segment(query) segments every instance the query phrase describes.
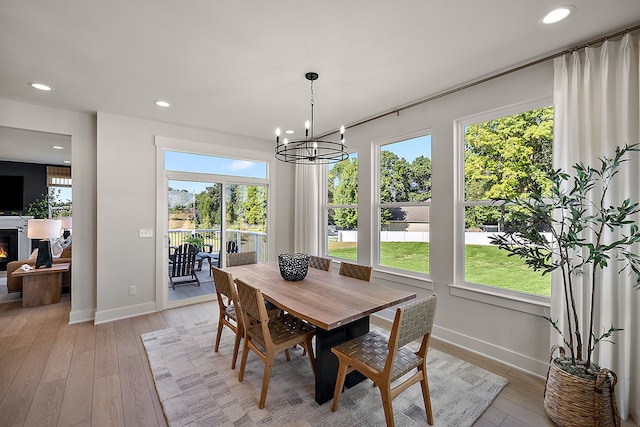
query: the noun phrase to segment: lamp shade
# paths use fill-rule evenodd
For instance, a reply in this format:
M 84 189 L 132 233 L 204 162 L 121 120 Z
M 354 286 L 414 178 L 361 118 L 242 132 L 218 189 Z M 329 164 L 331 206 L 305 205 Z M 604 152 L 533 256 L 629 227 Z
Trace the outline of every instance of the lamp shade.
M 29 219 L 28 222 L 28 239 L 43 239 L 56 238 L 60 236 L 61 228 L 61 220 L 43 219 Z
M 57 218 L 61 221 L 61 227 L 63 230 L 67 230 L 72 228 L 72 217 L 59 217 L 61 218 Z

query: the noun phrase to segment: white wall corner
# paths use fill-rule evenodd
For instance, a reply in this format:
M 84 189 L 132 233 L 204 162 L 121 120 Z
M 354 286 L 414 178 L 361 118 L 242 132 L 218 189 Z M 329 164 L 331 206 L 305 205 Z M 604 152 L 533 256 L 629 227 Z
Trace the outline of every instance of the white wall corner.
M 95 314 L 95 325 L 99 324 L 123 319 L 148 314 L 156 312 L 156 302 L 149 302 L 147 303 L 123 307 L 110 310 L 97 311 Z

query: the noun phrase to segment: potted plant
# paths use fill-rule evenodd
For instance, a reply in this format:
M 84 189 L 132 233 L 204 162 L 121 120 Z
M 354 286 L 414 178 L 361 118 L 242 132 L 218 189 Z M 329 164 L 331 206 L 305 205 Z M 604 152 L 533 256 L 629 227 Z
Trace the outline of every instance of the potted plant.
M 610 265 L 621 273 L 625 271 L 636 276 L 634 288 L 640 288 L 640 257 L 638 253 L 640 230 L 634 219 L 640 211 L 639 205 L 628 198 L 614 205 L 608 198 L 608 193 L 621 166 L 632 152 L 640 151 L 638 143 L 616 148 L 614 157 L 601 157 L 597 167 L 586 166 L 581 163 L 573 165 L 573 174 L 549 168 L 547 185 L 533 185 L 527 197 L 518 196 L 501 199 L 501 205 L 508 213 L 506 231 L 490 239 L 492 243 L 509 252 L 509 256 L 520 256 L 530 268 L 546 274 L 556 270 L 561 272 L 566 318 L 562 326 L 557 318 L 544 317 L 561 336 L 569 354 L 561 347 L 559 358 L 552 357 L 559 346 L 552 347 L 550 368 L 547 377 L 544 406 L 551 419 L 559 426 L 620 425 L 613 390 L 616 380 L 615 373 L 599 367 L 592 359 L 594 348 L 603 341 L 610 341 L 613 334 L 621 330 L 612 325 L 599 332 L 601 325 L 594 325 L 594 304 L 600 288 L 604 286 L 615 286 L 615 283 L 602 283 L 602 270 Z M 583 338 L 575 293 L 576 286 L 584 286 L 583 293 L 588 297 L 589 323 Z M 589 280 L 575 280 L 578 275 L 585 275 Z

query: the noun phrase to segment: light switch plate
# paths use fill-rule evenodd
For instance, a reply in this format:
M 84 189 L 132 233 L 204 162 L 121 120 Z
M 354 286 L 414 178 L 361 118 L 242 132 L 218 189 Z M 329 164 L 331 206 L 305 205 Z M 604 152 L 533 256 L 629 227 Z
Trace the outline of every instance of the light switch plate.
M 142 238 L 152 238 L 153 236 L 153 229 L 139 229 L 139 237 Z

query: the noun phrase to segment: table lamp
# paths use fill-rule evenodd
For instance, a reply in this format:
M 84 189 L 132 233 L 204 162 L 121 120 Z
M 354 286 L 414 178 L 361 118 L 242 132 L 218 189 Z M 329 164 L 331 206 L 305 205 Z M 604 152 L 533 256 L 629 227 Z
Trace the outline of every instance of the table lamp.
M 62 238 L 66 239 L 70 236 L 72 227 L 72 217 L 60 217 L 57 219 L 61 220 L 61 227 L 63 231 L 63 233 Z
M 59 237 L 61 229 L 61 220 L 43 219 L 30 219 L 28 222 L 28 239 L 40 239 L 37 258 L 36 261 L 36 269 L 42 266 L 49 268 L 52 266 L 52 253 L 49 239 Z

